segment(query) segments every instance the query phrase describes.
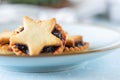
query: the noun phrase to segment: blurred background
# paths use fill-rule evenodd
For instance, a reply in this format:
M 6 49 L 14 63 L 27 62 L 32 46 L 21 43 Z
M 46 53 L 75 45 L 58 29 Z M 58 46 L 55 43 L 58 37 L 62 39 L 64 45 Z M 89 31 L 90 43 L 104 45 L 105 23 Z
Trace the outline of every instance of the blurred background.
M 34 19 L 46 19 L 54 17 L 57 18 L 58 22 L 63 23 L 87 23 L 101 25 L 109 26 L 114 25 L 119 26 L 120 24 L 120 13 L 119 15 L 120 7 L 120 0 L 0 0 L 0 24 L 15 23 L 20 23 L 22 20 L 23 16 L 27 15 Z

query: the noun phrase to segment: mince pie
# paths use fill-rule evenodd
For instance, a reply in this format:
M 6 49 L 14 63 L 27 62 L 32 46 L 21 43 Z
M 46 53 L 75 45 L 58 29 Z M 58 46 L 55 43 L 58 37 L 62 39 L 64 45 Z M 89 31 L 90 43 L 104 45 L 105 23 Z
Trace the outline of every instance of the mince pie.
M 4 31 L 0 33 L 0 44 L 5 45 L 3 44 L 8 44 L 9 43 L 9 39 L 12 33 L 12 31 Z
M 4 31 L 0 33 L 0 54 L 4 54 L 5 55 L 10 54 L 14 54 L 9 44 L 9 39 L 12 33 L 12 31 Z
M 88 49 L 89 45 L 89 43 L 87 42 L 83 42 L 83 40 L 82 36 L 77 36 L 79 35 L 74 36 L 71 36 L 67 35 L 66 44 L 65 45 L 64 52 L 67 53 L 81 52 L 86 51 Z
M 26 16 L 27 17 L 24 17 L 23 21 L 23 25 L 18 28 L 12 35 L 10 38 L 10 44 L 12 48 L 16 55 L 27 55 L 34 56 L 46 53 L 61 54 L 63 51 L 65 44 L 66 39 L 66 35 L 64 31 L 63 30 L 60 25 L 57 24 L 55 19 L 53 18 L 49 20 L 41 21 L 37 21 L 33 20 L 30 18 Z
M 12 32 L 8 31 L 5 31 L 0 34 L 0 54 L 15 54 L 19 56 L 29 55 L 30 56 L 35 56 L 43 54 L 48 54 L 50 53 L 54 55 L 55 54 L 64 54 L 73 53 L 71 54 L 78 52 L 83 52 L 89 49 L 89 43 L 83 41 L 83 37 L 79 35 L 76 35 L 72 36 L 67 34 L 62 28 L 58 23 L 57 25 L 55 18 L 54 18 L 47 20 L 34 20 L 26 16 L 25 16 L 23 20 L 23 24 L 17 28 L 17 29 Z

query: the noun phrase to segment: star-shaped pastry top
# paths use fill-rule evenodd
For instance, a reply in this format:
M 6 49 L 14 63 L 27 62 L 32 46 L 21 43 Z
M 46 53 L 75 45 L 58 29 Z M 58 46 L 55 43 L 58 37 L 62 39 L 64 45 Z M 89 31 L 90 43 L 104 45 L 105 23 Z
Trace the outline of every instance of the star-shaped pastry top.
M 10 43 L 24 44 L 28 46 L 29 51 L 29 55 L 39 55 L 40 51 L 46 46 L 60 46 L 62 43 L 62 41 L 51 33 L 56 23 L 56 20 L 53 18 L 49 20 L 43 21 L 35 21 L 30 18 L 26 16 L 25 16 L 23 20 L 23 24 L 24 30 L 18 34 L 17 35 L 13 35 L 10 40 L 12 42 Z

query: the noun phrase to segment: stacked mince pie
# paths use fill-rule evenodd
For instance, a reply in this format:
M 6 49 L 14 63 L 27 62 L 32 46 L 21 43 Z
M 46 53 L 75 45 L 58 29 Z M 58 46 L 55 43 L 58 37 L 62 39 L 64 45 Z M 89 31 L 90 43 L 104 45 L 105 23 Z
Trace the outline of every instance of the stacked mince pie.
M 14 31 L 13 32 L 9 31 L 3 31 L 0 35 L 0 54 L 15 54 L 19 56 L 29 55 L 30 56 L 35 56 L 43 54 L 50 54 L 48 53 L 57 54 L 65 54 L 69 53 L 82 52 L 86 51 L 89 47 L 89 43 L 87 42 L 83 42 L 83 40 L 82 36 L 78 35 L 71 36 L 65 32 L 59 24 L 57 24 L 55 18 L 54 18 L 47 20 L 34 20 L 26 16 L 23 19 L 23 25 L 21 25 Z

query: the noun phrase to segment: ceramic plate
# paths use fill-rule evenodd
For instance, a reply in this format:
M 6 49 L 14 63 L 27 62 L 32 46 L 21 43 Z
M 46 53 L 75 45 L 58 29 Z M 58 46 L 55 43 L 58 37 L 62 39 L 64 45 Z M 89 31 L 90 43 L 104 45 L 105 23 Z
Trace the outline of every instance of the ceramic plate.
M 88 51 L 87 52 L 79 53 L 68 54 L 60 55 L 51 55 L 41 56 L 31 57 L 27 56 L 23 57 L 12 55 L 13 56 L 8 56 L 0 55 L 0 64 L 2 68 L 9 70 L 15 71 L 30 72 L 44 72 L 59 71 L 63 70 L 70 69 L 86 61 L 97 58 L 112 52 L 120 48 L 120 33 L 116 31 L 109 28 L 105 28 L 100 26 L 87 25 L 83 24 L 73 24 L 67 25 L 69 24 L 63 24 L 63 29 L 71 35 L 82 35 L 84 39 L 84 41 L 86 41 L 90 43 L 90 47 Z M 5 29 L 14 29 L 19 25 L 1 25 L 0 31 L 4 30 Z

